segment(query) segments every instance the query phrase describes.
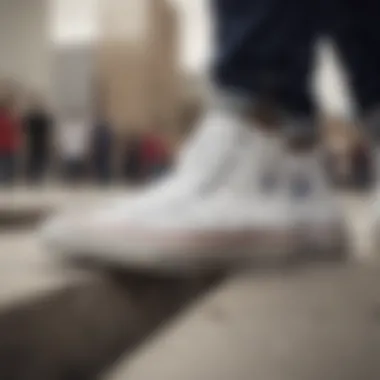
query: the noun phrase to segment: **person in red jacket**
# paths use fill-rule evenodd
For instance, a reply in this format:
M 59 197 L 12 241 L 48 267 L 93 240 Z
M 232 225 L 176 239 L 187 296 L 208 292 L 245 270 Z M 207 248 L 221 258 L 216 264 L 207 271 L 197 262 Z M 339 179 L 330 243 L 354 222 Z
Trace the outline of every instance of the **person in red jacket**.
M 14 113 L 10 101 L 0 101 L 0 184 L 9 184 L 13 182 L 15 176 L 16 160 L 20 145 L 20 126 Z
M 145 177 L 149 180 L 159 177 L 164 174 L 168 165 L 169 158 L 169 154 L 167 146 L 163 137 L 157 132 L 152 131 L 148 133 L 143 137 L 142 142 L 141 150 L 143 167 Z

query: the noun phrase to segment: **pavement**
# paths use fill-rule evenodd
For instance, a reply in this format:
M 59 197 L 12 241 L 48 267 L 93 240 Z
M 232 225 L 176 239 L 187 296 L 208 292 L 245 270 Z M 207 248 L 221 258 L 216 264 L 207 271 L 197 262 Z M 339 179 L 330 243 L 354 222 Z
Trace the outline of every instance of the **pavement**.
M 79 280 L 79 276 L 75 270 L 56 266 L 52 257 L 38 245 L 37 238 L 35 231 L 24 230 L 19 231 L 12 231 L 0 234 L 0 308 L 5 308 L 36 296 L 59 289 L 67 285 Z
M 153 378 L 157 380 L 224 380 L 296 380 L 313 379 L 376 380 L 380 378 L 380 269 L 376 254 L 369 248 L 366 234 L 368 222 L 368 201 L 364 198 L 349 196 L 341 198 L 345 201 L 354 260 L 349 263 L 322 263 L 280 270 L 263 270 L 259 268 L 207 278 L 166 279 L 131 273 L 108 272 L 103 269 L 66 265 L 41 247 L 35 227 L 38 221 L 9 230 L 0 229 L 0 379 L 68 379 L 143 380 Z M 111 196 L 125 194 L 125 189 L 94 190 L 90 188 L 25 190 L 20 188 L 13 193 L 0 192 L 0 213 L 12 209 L 18 212 L 47 207 L 50 213 L 63 207 L 82 207 L 107 200 Z

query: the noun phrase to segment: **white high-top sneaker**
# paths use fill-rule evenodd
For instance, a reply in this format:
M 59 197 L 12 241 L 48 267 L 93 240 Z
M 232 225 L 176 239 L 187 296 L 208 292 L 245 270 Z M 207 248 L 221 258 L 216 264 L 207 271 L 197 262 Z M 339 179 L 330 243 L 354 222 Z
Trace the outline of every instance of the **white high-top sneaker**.
M 316 152 L 294 153 L 288 156 L 286 172 L 287 176 L 287 193 L 289 213 L 292 217 L 292 229 L 296 244 L 294 254 L 301 259 L 329 259 L 333 260 L 346 258 L 346 229 L 340 203 L 332 190 L 321 162 L 320 153 Z
M 255 255 L 259 249 L 261 254 L 270 249 L 281 253 L 288 240 L 289 220 L 284 208 L 285 202 L 277 202 L 274 190 L 277 164 L 274 158 L 279 152 L 278 146 L 239 115 L 218 111 L 207 116 L 201 125 L 199 130 L 182 155 L 176 172 L 167 180 L 134 199 L 125 201 L 83 217 L 60 217 L 48 223 L 43 230 L 44 239 L 51 248 L 66 255 L 79 258 L 94 258 L 98 260 L 141 269 L 174 271 L 195 269 L 200 270 L 206 267 L 230 264 Z M 275 152 L 270 152 L 272 146 Z

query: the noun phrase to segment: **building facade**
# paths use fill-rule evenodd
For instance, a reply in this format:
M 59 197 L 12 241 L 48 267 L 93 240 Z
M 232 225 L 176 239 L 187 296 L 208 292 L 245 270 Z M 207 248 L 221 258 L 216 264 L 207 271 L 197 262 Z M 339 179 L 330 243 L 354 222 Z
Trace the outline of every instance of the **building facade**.
M 127 132 L 158 127 L 163 127 L 169 129 L 175 128 L 178 121 L 180 105 L 180 91 L 178 45 L 178 29 L 176 12 L 166 0 L 109 0 L 101 4 L 99 25 L 100 35 L 97 51 L 98 73 L 98 87 L 101 101 L 109 118 L 118 130 Z

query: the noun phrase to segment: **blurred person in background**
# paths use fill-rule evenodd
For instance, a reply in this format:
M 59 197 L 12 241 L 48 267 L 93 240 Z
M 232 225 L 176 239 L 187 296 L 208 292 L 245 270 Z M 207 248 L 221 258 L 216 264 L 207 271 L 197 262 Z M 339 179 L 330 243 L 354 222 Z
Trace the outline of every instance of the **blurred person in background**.
M 123 174 L 128 183 L 135 184 L 140 183 L 143 178 L 143 168 L 142 161 L 143 155 L 141 154 L 142 142 L 142 137 L 140 133 L 136 132 L 132 132 L 124 138 L 124 145 L 122 148 L 123 155 L 122 160 L 123 170 Z
M 7 97 L 0 100 L 0 185 L 8 185 L 13 183 L 16 175 L 17 167 L 21 144 L 21 138 L 20 121 L 15 112 L 14 108 L 14 104 L 11 98 Z
M 53 120 L 46 108 L 40 100 L 34 100 L 26 113 L 24 119 L 24 124 L 26 152 L 26 173 L 28 181 L 32 183 L 40 182 L 45 176 L 50 163 L 50 151 L 52 144 L 52 136 Z
M 114 145 L 114 137 L 111 125 L 104 116 L 98 115 L 95 122 L 95 125 L 92 131 L 92 140 L 91 144 L 93 165 L 95 173 L 95 176 L 99 183 L 103 184 L 107 184 L 110 182 L 112 175 L 112 153 Z
M 168 168 L 169 164 L 169 154 L 168 147 L 160 127 L 148 131 L 144 134 L 142 139 L 141 146 L 142 163 L 144 175 L 146 179 L 151 180 L 157 179 L 163 176 L 166 172 Z
M 322 166 L 320 143 L 320 132 L 317 128 L 315 103 L 311 93 L 310 79 L 313 67 L 315 45 L 321 34 L 327 33 L 335 42 L 347 65 L 359 106 L 359 113 L 374 143 L 380 139 L 380 51 L 377 46 L 380 39 L 379 2 L 342 1 L 254 0 L 212 0 L 216 24 L 216 54 L 213 75 L 215 90 L 209 106 L 179 158 L 178 164 L 168 178 L 131 199 L 128 195 L 117 204 L 89 216 L 88 221 L 75 224 L 75 220 L 56 219 L 44 229 L 46 239 L 56 250 L 78 254 L 91 252 L 99 259 L 118 261 L 122 265 L 154 270 L 183 271 L 238 264 L 258 255 L 281 260 L 289 255 L 308 253 L 311 247 L 318 252 L 340 255 L 338 247 L 343 238 L 342 216 Z M 376 152 L 380 166 L 380 152 Z M 96 233 L 106 230 L 106 234 Z
M 63 119 L 59 126 L 58 136 L 59 140 L 58 143 L 59 155 L 61 160 L 63 171 L 63 177 L 66 182 L 71 183 L 77 183 L 82 181 L 86 173 L 91 131 L 91 123 L 81 110 L 74 109 L 70 111 L 69 115 Z

